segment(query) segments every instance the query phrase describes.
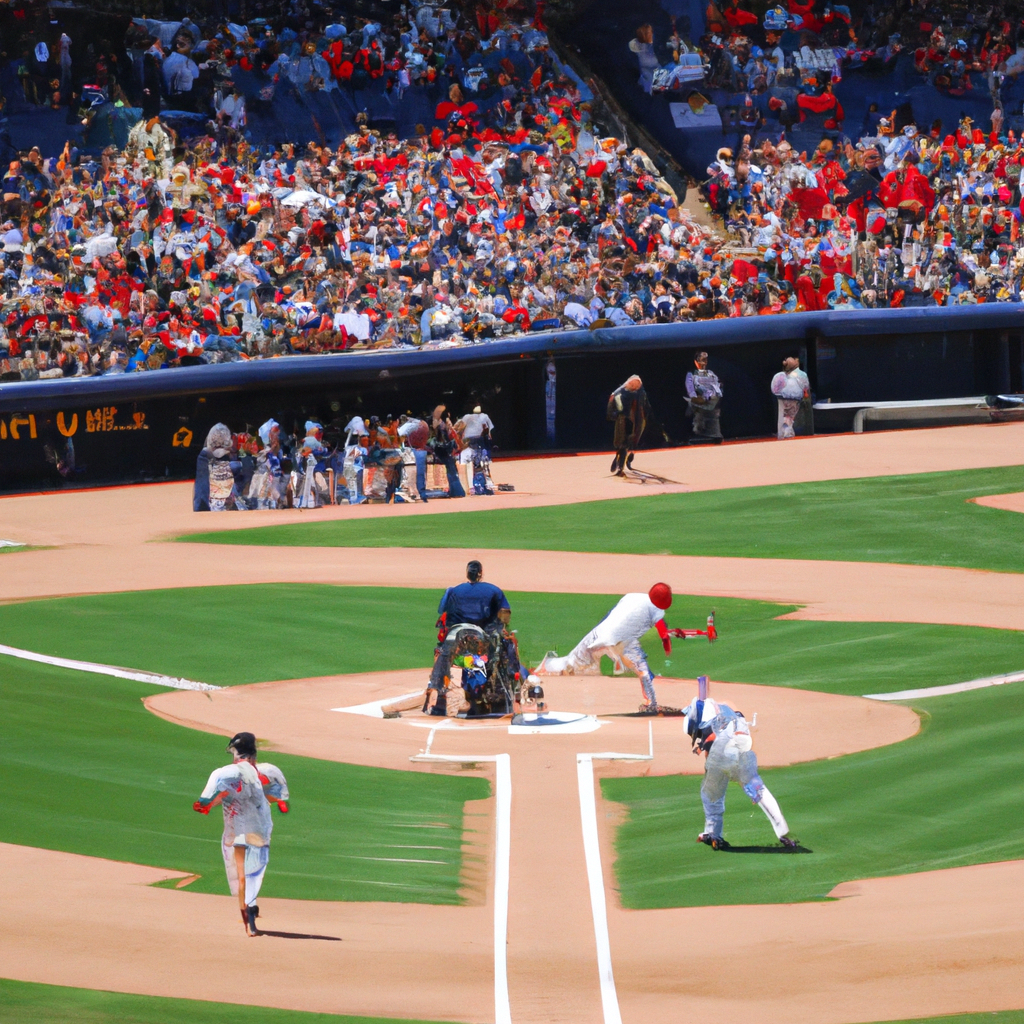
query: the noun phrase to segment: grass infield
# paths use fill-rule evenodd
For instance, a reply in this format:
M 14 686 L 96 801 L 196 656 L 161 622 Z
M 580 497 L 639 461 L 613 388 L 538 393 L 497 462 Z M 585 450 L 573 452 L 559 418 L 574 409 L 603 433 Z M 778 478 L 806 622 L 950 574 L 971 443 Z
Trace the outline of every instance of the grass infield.
M 227 890 L 220 848 L 220 811 L 204 817 L 191 810 L 211 770 L 230 761 L 223 737 L 176 726 L 146 711 L 140 699 L 157 691 L 150 685 L 0 657 L 0 718 L 4 723 L 4 741 L 0 746 L 0 776 L 4 781 L 4 812 L 0 817 L 0 841 L 156 866 L 202 875 L 188 890 L 224 894 Z M 462 855 L 464 802 L 487 797 L 489 785 L 483 779 L 383 770 L 268 752 L 265 757 L 283 769 L 293 794 L 289 815 L 274 813 L 273 857 L 263 890 L 268 897 L 458 904 Z
M 821 900 L 841 881 L 920 872 L 1018 858 L 1024 845 L 1024 796 L 1012 767 L 1024 740 L 1024 684 L 1013 684 L 913 702 L 922 719 L 921 733 L 901 743 L 850 756 L 764 771 L 763 780 L 778 800 L 793 833 L 812 854 L 777 854 L 773 832 L 761 810 L 753 806 L 738 785 L 729 785 L 723 834 L 734 847 L 769 847 L 773 852 L 716 852 L 694 841 L 704 822 L 700 796 L 701 777 L 679 776 L 601 780 L 604 798 L 625 804 L 629 816 L 616 837 L 616 877 L 624 906 L 637 909 L 724 904 L 775 903 Z
M 630 819 L 620 836 L 620 883 L 628 906 L 820 899 L 840 880 L 1014 857 L 1024 832 L 1019 796 L 1001 763 L 1024 737 L 1023 686 L 1007 686 L 930 703 L 922 734 L 904 743 L 859 755 L 765 773 L 799 835 L 815 852 L 814 857 L 736 857 L 696 847 L 692 840 L 701 825 L 697 778 L 608 781 L 605 795 L 630 805 Z M 146 712 L 139 700 L 156 687 L 0 658 L 0 711 L 6 726 L 0 757 L 6 797 L 0 840 L 201 873 L 195 889 L 219 893 L 224 887 L 216 824 L 189 809 L 210 770 L 225 761 L 222 738 L 173 725 Z M 100 595 L 0 606 L 0 640 L 31 650 L 146 669 L 224 684 L 428 665 L 433 644 L 433 617 L 439 592 L 277 584 Z M 274 753 L 293 788 L 293 811 L 276 822 L 274 862 L 265 882 L 268 895 L 301 898 L 457 901 L 463 802 L 488 792 L 482 780 L 377 770 Z M 646 642 L 655 670 L 691 678 L 701 671 L 728 681 L 794 686 L 853 694 L 941 684 L 1021 668 L 1021 634 L 991 629 L 903 624 L 805 622 L 779 619 L 791 607 L 739 600 L 717 601 L 721 641 L 681 643 L 667 660 L 653 632 Z M 548 646 L 566 651 L 605 614 L 616 598 L 599 595 L 509 594 L 525 654 L 534 661 Z M 767 824 L 734 786 L 727 828 L 733 843 L 763 844 L 772 838 Z M 699 625 L 709 609 L 707 598 L 677 595 L 670 622 Z M 416 858 L 441 863 L 401 864 L 415 843 L 437 847 Z M 634 700 L 637 683 L 626 679 L 606 683 L 621 689 L 624 708 Z M 426 841 L 405 826 L 441 822 Z M 988 823 L 981 836 L 971 823 L 980 817 Z
M 240 1020 L 258 1024 L 438 1024 L 430 1022 L 336 1015 L 284 1010 L 257 1006 L 136 995 L 0 979 L 0 1024 L 95 1024 L 236 1024 Z M 936 1017 L 906 1021 L 890 1021 L 885 1024 L 1024 1024 L 1024 1010 Z
M 441 591 L 288 584 L 272 584 L 120 593 L 0 605 L 0 642 L 42 653 L 140 669 L 225 685 L 365 671 L 429 666 L 436 635 L 433 625 Z M 953 683 L 1024 668 L 1024 636 L 1017 632 L 984 628 L 904 623 L 843 623 L 779 619 L 795 607 L 763 602 L 676 595 L 666 618 L 673 625 L 700 627 L 713 607 L 722 639 L 712 646 L 703 641 L 676 642 L 673 654 L 666 657 L 654 632 L 643 640 L 655 673 L 686 678 L 708 673 L 713 679 L 789 686 L 857 695 Z M 617 596 L 508 593 L 523 659 L 534 666 L 549 648 L 565 654 L 614 606 Z M 636 683 L 617 681 L 633 699 Z
M 248 1005 L 138 995 L 32 983 L 0 979 L 0 1024 L 125 1024 L 236 1024 L 243 1020 L 250 1024 L 433 1024 L 428 1022 L 292 1011 Z
M 456 538 L 460 547 L 587 551 L 791 559 L 795 558 L 941 565 L 1024 572 L 1024 518 L 1018 513 L 975 505 L 969 498 L 1024 489 L 1024 466 L 939 473 L 858 479 L 627 498 L 569 505 L 376 519 L 289 524 L 182 536 L 178 540 L 221 544 L 309 546 L 449 547 Z

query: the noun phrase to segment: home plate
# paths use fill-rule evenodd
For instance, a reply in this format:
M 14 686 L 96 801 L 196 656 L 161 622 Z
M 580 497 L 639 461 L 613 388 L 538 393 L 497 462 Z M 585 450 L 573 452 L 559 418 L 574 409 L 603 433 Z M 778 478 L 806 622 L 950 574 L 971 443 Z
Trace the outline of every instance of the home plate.
M 527 713 L 514 715 L 507 731 L 513 735 L 528 735 L 546 733 L 589 733 L 597 730 L 602 723 L 595 716 L 571 712 L 548 711 L 539 713 Z

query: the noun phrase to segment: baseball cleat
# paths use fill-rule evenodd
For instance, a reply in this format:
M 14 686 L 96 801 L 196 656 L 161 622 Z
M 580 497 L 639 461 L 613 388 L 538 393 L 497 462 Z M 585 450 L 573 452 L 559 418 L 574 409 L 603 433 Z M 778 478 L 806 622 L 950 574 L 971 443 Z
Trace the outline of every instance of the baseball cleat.
M 253 905 L 246 908 L 245 914 L 247 930 L 247 934 L 251 937 L 259 935 L 256 923 L 259 911 L 258 906 Z
M 541 660 L 538 666 L 533 671 L 533 675 L 539 675 L 547 673 L 547 659 L 557 657 L 557 653 L 554 651 L 548 651 Z
M 638 712 L 640 715 L 651 716 L 662 716 L 669 715 L 673 716 L 682 714 L 679 708 L 667 706 L 656 703 L 646 703 L 640 705 Z
M 385 719 L 396 719 L 401 717 L 401 713 L 397 711 L 382 711 L 382 717 Z
M 703 843 L 710 846 L 713 850 L 721 850 L 729 848 L 729 843 L 720 836 L 714 836 L 709 833 L 702 832 L 697 836 L 697 843 Z
M 787 835 L 780 838 L 780 841 L 783 846 L 789 849 L 796 849 L 799 845 L 799 840 L 787 834 Z

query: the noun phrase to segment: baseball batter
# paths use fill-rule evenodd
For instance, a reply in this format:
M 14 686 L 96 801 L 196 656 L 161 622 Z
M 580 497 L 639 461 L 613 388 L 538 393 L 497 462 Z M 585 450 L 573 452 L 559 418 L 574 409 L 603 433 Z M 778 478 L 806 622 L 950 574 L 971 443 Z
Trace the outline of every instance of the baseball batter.
M 672 590 L 666 583 L 657 583 L 646 593 L 625 594 L 600 623 L 585 636 L 566 657 L 557 657 L 554 652 L 549 652 L 535 671 L 539 675 L 599 674 L 601 656 L 608 656 L 613 661 L 615 674 L 620 674 L 627 669 L 635 673 L 640 680 L 643 697 L 640 713 L 655 714 L 660 710 L 653 685 L 654 677 L 639 639 L 652 627 L 657 630 L 666 653 L 671 653 L 671 636 L 683 636 L 683 631 L 667 629 L 664 620 L 665 612 L 672 604 Z
M 232 738 L 227 749 L 233 756 L 233 764 L 214 770 L 200 797 L 192 806 L 195 811 L 208 815 L 211 808 L 220 804 L 223 812 L 222 850 L 230 892 L 238 897 L 243 924 L 249 936 L 259 935 L 255 921 L 260 912 L 256 903 L 269 859 L 269 846 L 273 826 L 269 802 L 275 802 L 282 813 L 288 813 L 288 787 L 282 772 L 273 764 L 257 762 L 256 738 L 252 733 L 240 732 Z
M 758 772 L 757 757 L 753 751 L 749 725 L 741 713 L 722 703 L 697 697 L 684 710 L 687 732 L 690 736 L 694 752 L 706 754 L 705 775 L 700 791 L 705 814 L 705 825 L 697 840 L 717 850 L 728 848 L 729 844 L 722 836 L 726 789 L 730 781 L 738 782 L 752 802 L 763 810 L 782 846 L 796 848 L 799 842 L 789 834 L 789 827 L 776 799 L 764 784 Z M 702 689 L 706 691 L 706 677 L 702 677 Z

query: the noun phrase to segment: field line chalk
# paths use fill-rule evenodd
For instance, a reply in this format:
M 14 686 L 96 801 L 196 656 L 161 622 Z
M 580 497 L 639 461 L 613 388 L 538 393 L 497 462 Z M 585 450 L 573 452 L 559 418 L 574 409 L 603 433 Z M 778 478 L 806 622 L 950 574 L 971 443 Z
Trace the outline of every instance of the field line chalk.
M 51 665 L 57 667 L 132 680 L 184 690 L 210 691 L 222 689 L 219 686 L 166 675 L 145 672 L 102 664 L 56 657 L 37 653 L 0 644 L 0 654 L 25 660 Z
M 577 754 L 577 774 L 585 857 L 595 935 L 604 1024 L 622 1024 L 612 964 L 607 916 L 607 907 L 598 833 L 593 763 L 595 759 L 640 761 L 653 760 L 653 724 L 649 722 L 649 752 L 644 754 L 606 752 Z
M 510 755 L 506 753 L 494 755 L 469 756 L 434 754 L 428 751 L 434 735 L 433 729 L 428 739 L 428 749 L 423 753 L 410 757 L 410 761 L 419 762 L 475 763 L 494 762 L 496 767 L 496 816 L 494 909 L 494 978 L 495 1024 L 511 1024 L 511 1013 L 508 983 L 507 948 L 510 875 L 512 782 Z
M 985 677 L 959 683 L 927 688 L 905 690 L 895 692 L 864 695 L 866 699 L 882 701 L 892 701 L 933 697 L 970 691 L 978 689 L 1024 681 L 1024 671 L 1007 674 Z

